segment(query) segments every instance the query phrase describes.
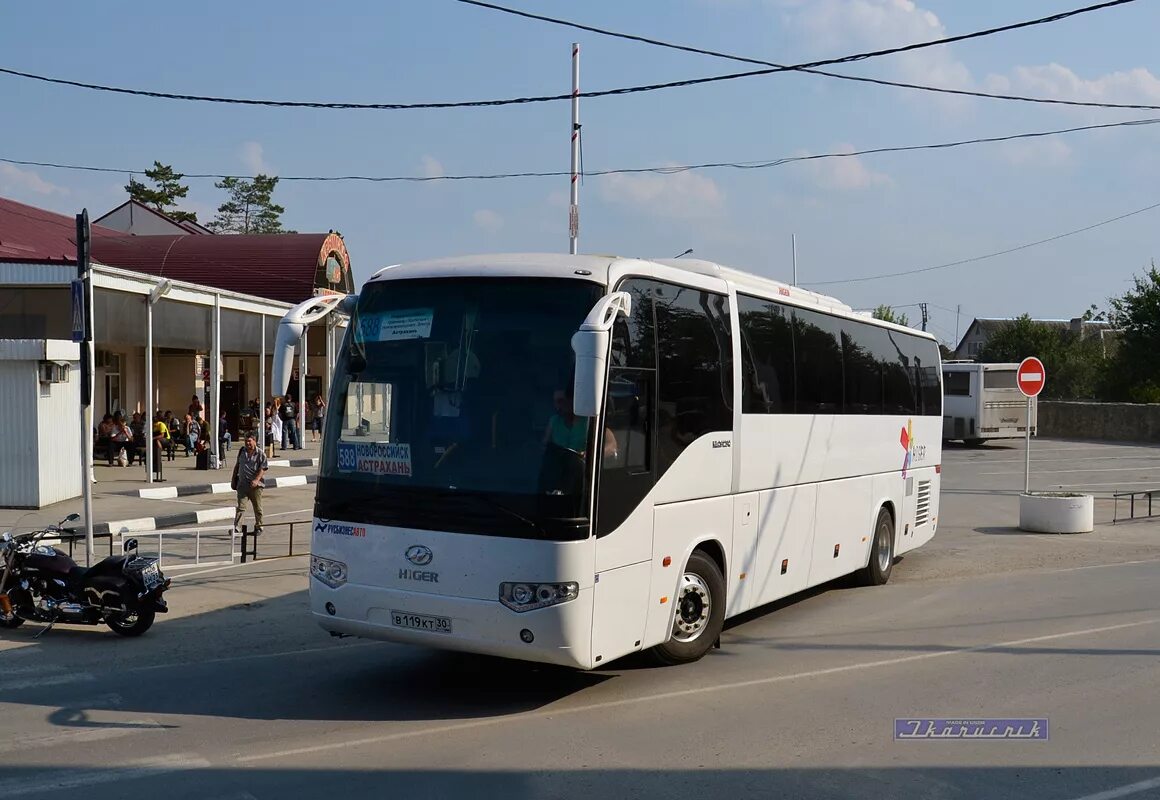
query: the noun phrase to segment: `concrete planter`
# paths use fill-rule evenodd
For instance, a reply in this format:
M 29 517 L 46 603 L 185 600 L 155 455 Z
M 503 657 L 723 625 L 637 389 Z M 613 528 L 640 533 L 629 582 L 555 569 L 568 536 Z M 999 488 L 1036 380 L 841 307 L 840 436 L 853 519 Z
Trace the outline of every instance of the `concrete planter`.
M 1019 528 L 1026 531 L 1048 533 L 1084 533 L 1093 531 L 1094 523 L 1094 504 L 1092 496 L 1079 493 L 1055 492 L 1033 492 L 1020 495 Z

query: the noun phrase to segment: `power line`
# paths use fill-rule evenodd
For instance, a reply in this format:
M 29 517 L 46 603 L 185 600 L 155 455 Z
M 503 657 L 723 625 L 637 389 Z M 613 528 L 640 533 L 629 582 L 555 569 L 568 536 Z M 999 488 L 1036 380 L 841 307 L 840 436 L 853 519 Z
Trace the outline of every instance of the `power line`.
M 724 59 L 744 63 L 774 67 L 780 70 L 795 71 L 849 81 L 937 93 L 1021 102 L 1097 108 L 1139 110 L 1160 110 L 1158 105 L 1105 103 L 1046 98 L 941 87 L 838 73 L 804 66 L 788 66 L 775 62 L 690 46 L 677 44 L 647 37 L 610 30 L 571 21 L 528 12 L 478 0 L 455 0 L 458 2 L 516 16 L 602 35 L 674 50 Z
M 986 254 L 937 265 L 891 273 L 808 283 L 807 286 L 820 286 L 863 282 L 910 275 L 945 269 L 972 263 L 1016 252 L 1079 234 L 1159 208 L 1160 202 L 1077 229 L 1069 231 L 1047 238 Z
M 571 100 L 572 93 L 488 100 L 405 103 L 363 103 L 253 99 L 161 92 L 89 83 L 70 79 L 56 78 L 0 67 L 1 73 L 36 81 L 97 91 L 152 98 L 268 107 L 358 110 L 403 110 L 475 107 L 494 107 Z M 1101 3 L 1036 19 L 944 38 L 873 51 L 797 64 L 729 74 L 580 93 L 580 97 L 589 98 L 624 95 L 719 82 L 789 71 L 798 71 L 836 64 L 849 63 L 973 39 L 1024 28 L 1051 23 L 1075 16 L 1129 3 L 1137 0 L 1107 0 Z
M 770 160 L 741 162 L 711 162 L 653 167 L 603 169 L 583 172 L 586 178 L 620 174 L 655 174 L 666 175 L 698 170 L 719 169 L 753 170 L 773 168 L 799 162 L 880 154 L 956 148 L 965 146 L 1036 138 L 1103 129 L 1152 125 L 1160 123 L 1159 117 L 1059 129 L 927 144 L 873 148 L 844 152 L 832 152 L 779 158 Z M 518 172 L 424 176 L 410 175 L 377 176 L 365 175 L 301 175 L 279 176 L 279 182 L 345 182 L 354 181 L 380 183 L 401 182 L 478 181 L 569 176 L 570 171 L 526 171 Z M 140 174 L 145 170 L 138 168 L 117 168 L 15 159 L 0 157 L 0 162 L 16 165 L 101 173 Z M 214 179 L 235 178 L 249 180 L 252 176 L 247 175 L 204 173 L 183 173 L 181 177 L 189 179 Z

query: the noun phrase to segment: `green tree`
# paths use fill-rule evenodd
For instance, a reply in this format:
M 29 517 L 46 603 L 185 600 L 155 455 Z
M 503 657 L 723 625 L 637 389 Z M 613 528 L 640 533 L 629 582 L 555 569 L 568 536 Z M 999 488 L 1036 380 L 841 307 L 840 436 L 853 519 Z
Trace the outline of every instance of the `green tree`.
M 283 228 L 280 218 L 286 209 L 272 201 L 272 194 L 278 182 L 278 177 L 259 175 L 250 180 L 230 176 L 214 184 L 217 188 L 224 189 L 230 198 L 220 205 L 215 218 L 209 227 L 217 233 L 260 234 L 294 233 Z
M 873 318 L 880 320 L 898 324 L 904 326 L 908 326 L 909 322 L 906 314 L 897 314 L 891 306 L 883 304 L 876 307 L 872 313 Z
M 1043 393 L 1044 399 L 1089 399 L 1101 396 L 1107 366 L 1101 340 L 1097 337 L 1085 336 L 1068 328 L 1034 321 L 1025 314 L 1000 326 L 988 339 L 977 357 L 980 362 L 995 363 L 1015 363 L 1029 356 L 1036 356 L 1044 363 L 1048 377 Z
M 144 174 L 153 186 L 138 182 L 131 176 L 129 184 L 125 188 L 131 199 L 156 210 L 179 222 L 197 222 L 196 212 L 184 211 L 176 208 L 176 201 L 187 196 L 188 186 L 182 184 L 183 174 L 175 172 L 171 166 L 155 160 L 153 168 L 145 170 Z
M 1118 329 L 1118 341 L 1108 378 L 1109 390 L 1114 399 L 1153 403 L 1160 402 L 1160 273 L 1154 262 L 1143 275 L 1135 277 L 1133 288 L 1120 297 L 1111 299 L 1112 317 Z

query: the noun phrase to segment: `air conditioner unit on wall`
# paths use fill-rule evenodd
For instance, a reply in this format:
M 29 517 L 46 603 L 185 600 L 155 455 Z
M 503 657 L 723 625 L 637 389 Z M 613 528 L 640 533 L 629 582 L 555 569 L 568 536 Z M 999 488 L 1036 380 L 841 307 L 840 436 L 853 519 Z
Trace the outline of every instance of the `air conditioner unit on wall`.
M 41 383 L 64 383 L 68 382 L 70 374 L 70 364 L 66 362 L 60 362 L 44 361 L 39 363 L 39 379 Z

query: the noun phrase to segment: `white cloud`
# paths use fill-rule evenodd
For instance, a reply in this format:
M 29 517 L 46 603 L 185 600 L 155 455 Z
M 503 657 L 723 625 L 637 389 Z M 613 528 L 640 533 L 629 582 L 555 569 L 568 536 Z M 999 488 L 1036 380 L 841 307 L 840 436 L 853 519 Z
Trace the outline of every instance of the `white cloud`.
M 889 175 L 869 169 L 858 155 L 845 157 L 822 159 L 803 162 L 804 167 L 814 184 L 821 188 L 840 191 L 856 191 L 865 189 L 892 185 L 893 181 Z M 845 143 L 836 146 L 831 152 L 848 153 L 856 150 L 851 144 Z M 801 156 L 810 155 L 807 151 L 800 151 L 794 155 Z
M 14 194 L 48 196 L 55 194 L 68 195 L 68 189 L 45 180 L 32 170 L 24 170 L 8 163 L 0 163 L 0 191 Z
M 653 216 L 682 219 L 710 218 L 719 216 L 724 212 L 725 196 L 718 184 L 708 176 L 690 171 L 666 175 L 647 173 L 605 175 L 600 180 L 600 195 L 607 202 L 628 207 Z
M 1088 102 L 1137 103 L 1155 104 L 1160 101 L 1160 78 L 1144 68 L 1113 72 L 1091 79 L 1081 78 L 1072 70 L 1056 62 L 1047 65 L 1015 67 L 1010 78 L 989 78 L 988 83 L 995 82 L 997 86 L 1005 83 L 1022 93 L 1051 98 L 1078 100 Z
M 240 160 L 253 175 L 274 175 L 274 169 L 264 160 L 264 147 L 260 142 L 248 141 L 243 143 L 240 153 Z
M 1039 138 L 1004 142 L 1000 146 L 998 152 L 1003 159 L 1016 166 L 1035 166 L 1058 167 L 1068 162 L 1073 152 L 1071 147 L 1062 140 L 1053 138 Z
M 936 14 L 909 0 L 774 0 L 783 10 L 786 24 L 807 35 L 812 50 L 823 55 L 835 55 L 856 50 L 885 48 L 942 38 L 949 34 Z M 971 75 L 965 64 L 953 57 L 946 45 L 896 55 L 881 60 L 884 68 L 904 80 L 953 88 L 966 88 L 972 85 Z M 961 104 L 962 100 L 948 96 L 943 98 L 946 103 Z
M 421 159 L 421 163 L 422 173 L 424 177 L 433 178 L 443 177 L 445 174 L 444 168 L 440 161 L 429 155 L 424 155 Z
M 500 230 L 504 224 L 504 218 L 496 211 L 489 209 L 479 209 L 474 212 L 473 216 L 473 220 L 476 226 L 488 233 L 494 234 Z

